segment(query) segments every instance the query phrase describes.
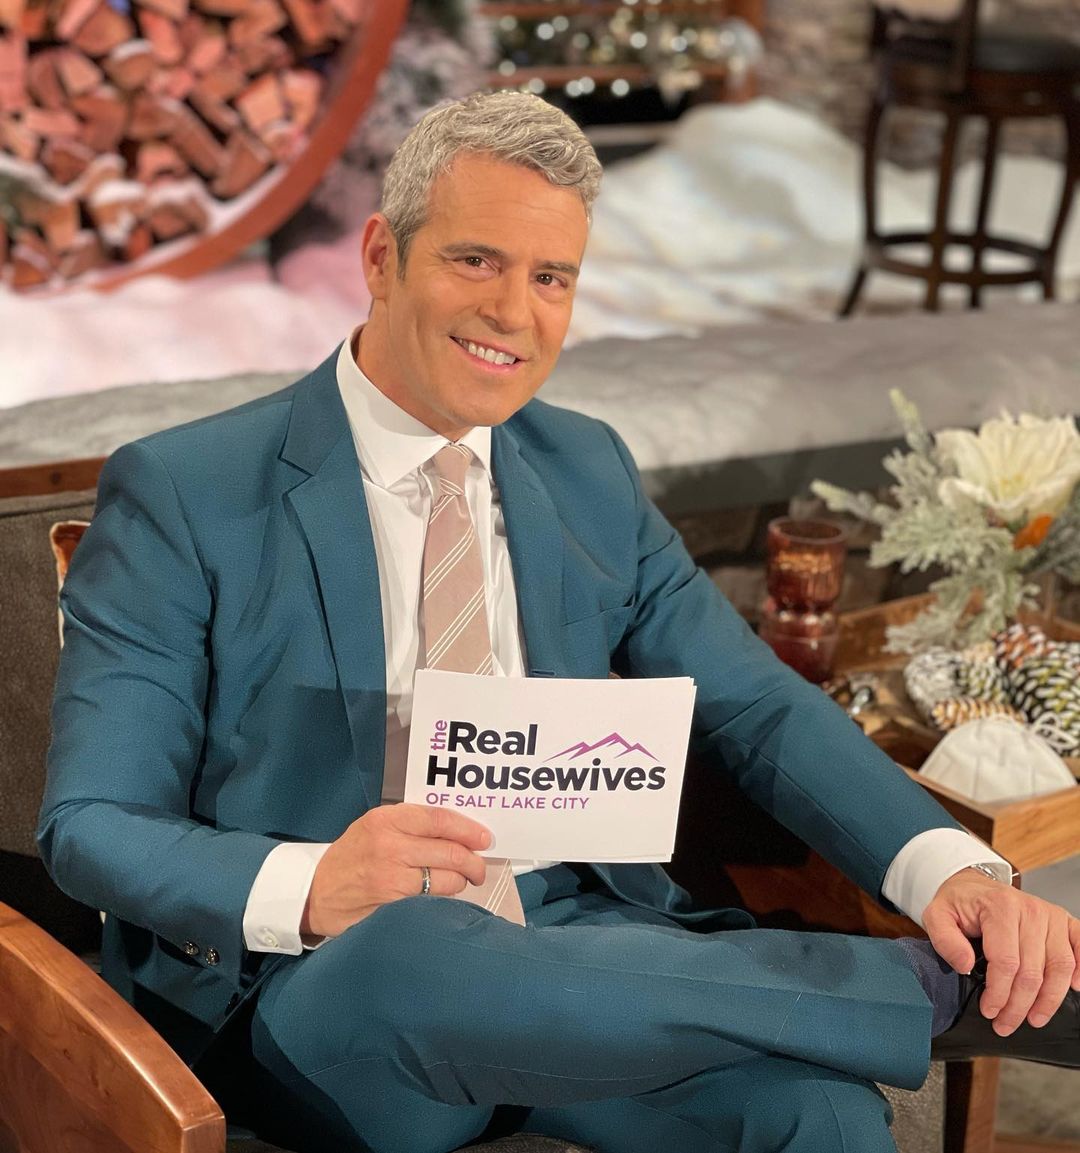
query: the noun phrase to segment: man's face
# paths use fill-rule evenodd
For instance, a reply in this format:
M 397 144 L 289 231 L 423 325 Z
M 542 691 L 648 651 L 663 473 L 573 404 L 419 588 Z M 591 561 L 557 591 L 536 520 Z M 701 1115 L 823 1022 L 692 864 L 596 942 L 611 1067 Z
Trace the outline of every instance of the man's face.
M 364 271 L 374 304 L 360 341 L 359 365 L 380 391 L 427 426 L 454 441 L 474 426 L 495 425 L 507 419 L 530 399 L 554 368 L 569 324 L 576 280 L 587 238 L 586 212 L 575 190 L 554 186 L 540 173 L 482 155 L 461 155 L 433 186 L 427 222 L 413 236 L 401 278 L 396 247 L 382 214 L 371 217 L 365 227 L 363 241 Z

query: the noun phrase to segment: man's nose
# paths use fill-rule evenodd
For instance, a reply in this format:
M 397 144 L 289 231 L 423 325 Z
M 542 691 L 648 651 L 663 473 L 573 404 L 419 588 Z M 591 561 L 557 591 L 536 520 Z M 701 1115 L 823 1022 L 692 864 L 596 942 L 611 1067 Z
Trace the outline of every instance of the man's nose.
M 532 319 L 531 304 L 531 280 L 528 274 L 507 273 L 500 276 L 491 284 L 491 290 L 482 303 L 481 312 L 485 319 L 498 331 L 505 333 L 521 331 L 531 326 Z

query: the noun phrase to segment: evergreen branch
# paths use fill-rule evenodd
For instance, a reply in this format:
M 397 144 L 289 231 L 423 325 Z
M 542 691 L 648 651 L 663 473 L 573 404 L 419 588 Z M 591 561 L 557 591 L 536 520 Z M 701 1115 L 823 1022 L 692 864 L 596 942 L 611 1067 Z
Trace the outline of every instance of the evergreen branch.
M 888 505 L 879 502 L 869 493 L 855 493 L 824 481 L 816 480 L 811 483 L 811 491 L 825 502 L 830 511 L 850 513 L 863 520 L 883 526 L 889 523 L 897 515 L 897 510 Z

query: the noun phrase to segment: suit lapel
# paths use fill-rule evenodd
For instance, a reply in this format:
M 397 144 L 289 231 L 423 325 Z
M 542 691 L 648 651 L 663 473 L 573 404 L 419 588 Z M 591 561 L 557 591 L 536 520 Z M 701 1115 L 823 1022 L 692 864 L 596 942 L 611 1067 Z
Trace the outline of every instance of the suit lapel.
M 386 719 L 385 653 L 377 560 L 357 456 L 337 384 L 335 354 L 314 372 L 307 386 L 298 389 L 281 458 L 310 474 L 286 494 L 310 548 L 330 642 L 367 806 L 377 805 L 381 799 Z
M 505 424 L 492 430 L 492 467 L 502 504 L 521 620 L 525 638 L 529 676 L 571 676 L 563 640 L 562 620 L 564 547 L 561 523 L 549 495 L 532 467 L 522 458 L 517 438 Z

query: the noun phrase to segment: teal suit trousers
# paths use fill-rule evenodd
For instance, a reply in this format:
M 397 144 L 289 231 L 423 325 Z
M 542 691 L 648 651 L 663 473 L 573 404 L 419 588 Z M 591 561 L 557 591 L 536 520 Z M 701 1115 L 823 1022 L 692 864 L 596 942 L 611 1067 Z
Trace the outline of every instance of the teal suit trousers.
M 299 1150 L 369 1150 L 373 1153 L 440 1153 L 470 1142 L 515 1104 L 510 1127 L 574 1139 L 603 1153 L 770 1151 L 892 1150 L 887 1103 L 867 1077 L 886 1075 L 918 1085 L 926 1071 L 931 1009 L 913 973 L 893 942 L 753 929 L 700 933 L 656 912 L 629 906 L 600 887 L 584 891 L 570 868 L 558 866 L 519 881 L 529 923 L 524 930 L 462 901 L 417 897 L 391 903 L 302 961 L 279 968 L 261 989 L 251 1026 L 251 1048 L 277 1136 Z M 879 1038 L 879 1068 L 866 1061 L 866 1036 Z

